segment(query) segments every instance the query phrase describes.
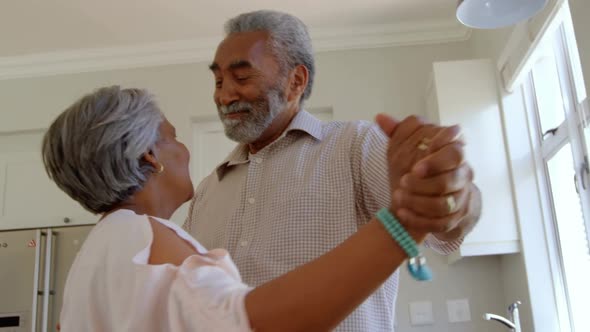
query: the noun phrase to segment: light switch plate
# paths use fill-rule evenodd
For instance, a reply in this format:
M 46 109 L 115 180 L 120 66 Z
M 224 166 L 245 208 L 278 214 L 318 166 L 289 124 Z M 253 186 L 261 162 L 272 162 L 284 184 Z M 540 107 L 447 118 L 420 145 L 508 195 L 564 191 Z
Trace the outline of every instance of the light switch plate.
M 432 301 L 419 301 L 415 302 L 411 302 L 409 305 L 410 313 L 410 321 L 411 325 L 415 326 L 424 325 L 430 325 L 434 323 L 432 304 Z
M 468 299 L 458 299 L 454 300 L 447 300 L 448 319 L 450 323 L 466 322 L 471 321 L 471 315 L 470 310 L 469 303 Z

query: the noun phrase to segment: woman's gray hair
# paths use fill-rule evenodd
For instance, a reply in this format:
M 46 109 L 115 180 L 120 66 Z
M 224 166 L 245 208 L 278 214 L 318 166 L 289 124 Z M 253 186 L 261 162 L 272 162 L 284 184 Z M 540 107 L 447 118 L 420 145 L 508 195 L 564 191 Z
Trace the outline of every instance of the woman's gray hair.
M 45 134 L 42 145 L 42 155 L 45 168 L 49 176 L 62 190 L 88 210 L 94 213 L 107 212 L 117 204 L 123 202 L 144 186 L 150 174 L 156 170 L 151 165 L 142 160 L 142 155 L 152 149 L 159 137 L 159 127 L 164 118 L 152 95 L 145 90 L 135 89 L 122 89 L 118 86 L 101 88 L 81 98 L 57 117 Z
M 225 24 L 225 31 L 228 36 L 233 33 L 259 31 L 267 31 L 270 35 L 271 49 L 278 60 L 281 71 L 281 75 L 285 75 L 288 71 L 299 65 L 304 65 L 308 70 L 309 74 L 308 83 L 301 98 L 301 102 L 308 99 L 311 94 L 314 80 L 315 68 L 311 38 L 306 26 L 301 20 L 294 16 L 286 13 L 268 10 L 262 10 L 242 14 L 231 19 Z

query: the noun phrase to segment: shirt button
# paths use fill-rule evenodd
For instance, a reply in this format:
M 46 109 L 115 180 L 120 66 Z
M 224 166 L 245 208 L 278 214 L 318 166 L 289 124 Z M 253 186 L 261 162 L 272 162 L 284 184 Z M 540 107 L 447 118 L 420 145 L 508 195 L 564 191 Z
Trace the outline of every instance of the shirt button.
M 240 243 L 241 248 L 242 247 L 246 247 L 248 245 L 248 241 L 244 240 L 243 239 Z
M 254 159 L 257 164 L 258 164 L 262 163 L 262 159 L 260 158 L 256 158 Z
M 249 198 L 248 201 L 250 204 L 254 204 L 255 203 L 255 199 L 253 198 Z

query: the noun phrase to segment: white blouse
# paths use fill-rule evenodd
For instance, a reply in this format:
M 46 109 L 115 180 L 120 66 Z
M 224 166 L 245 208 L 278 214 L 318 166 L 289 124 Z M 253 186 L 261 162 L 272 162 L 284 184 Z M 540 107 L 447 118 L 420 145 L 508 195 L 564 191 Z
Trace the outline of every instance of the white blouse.
M 177 225 L 169 221 L 153 218 L 176 232 L 178 236 L 191 243 L 201 255 L 191 255 L 179 267 L 171 264 L 148 265 L 153 234 L 147 215 L 138 215 L 129 210 L 118 210 L 100 221 L 91 232 L 79 252 L 68 274 L 60 319 L 61 331 L 251 331 L 244 303 L 246 294 L 252 289 L 241 281 L 239 272 L 226 251 L 222 249 L 207 250 Z

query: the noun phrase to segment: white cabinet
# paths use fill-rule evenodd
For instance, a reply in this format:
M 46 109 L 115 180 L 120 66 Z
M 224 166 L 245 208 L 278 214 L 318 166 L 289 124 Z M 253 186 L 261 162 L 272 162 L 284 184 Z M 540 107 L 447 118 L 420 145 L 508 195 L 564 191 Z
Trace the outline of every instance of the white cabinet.
M 43 165 L 41 155 L 41 143 L 43 131 L 35 131 L 5 134 L 0 134 L 0 230 L 62 226 L 81 224 L 94 224 L 98 218 L 85 210 L 77 203 L 60 190 L 53 181 L 48 178 Z
M 507 152 L 503 130 L 495 67 L 489 59 L 464 61 L 438 62 L 433 64 L 432 76 L 427 90 L 426 113 L 429 120 L 443 125 L 460 124 L 466 141 L 465 152 L 467 161 L 472 165 L 475 173 L 475 182 L 482 192 L 483 202 L 482 216 L 477 226 L 466 238 L 460 249 L 449 258 L 451 262 L 463 257 L 470 256 L 504 254 L 518 252 L 520 247 L 511 183 Z

